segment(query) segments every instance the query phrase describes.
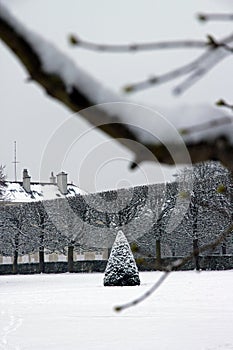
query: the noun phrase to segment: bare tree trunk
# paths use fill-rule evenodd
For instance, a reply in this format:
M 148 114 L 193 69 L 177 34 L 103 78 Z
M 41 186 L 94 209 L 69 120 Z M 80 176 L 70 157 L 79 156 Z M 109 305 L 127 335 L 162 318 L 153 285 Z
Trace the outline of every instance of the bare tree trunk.
M 17 274 L 18 272 L 18 251 L 16 250 L 14 251 L 13 262 L 13 274 Z
M 45 269 L 44 260 L 44 236 L 43 231 L 40 236 L 40 240 L 39 255 L 39 273 L 44 273 Z M 42 222 L 43 227 L 44 226 L 44 222 Z
M 109 259 L 111 252 L 111 248 L 108 248 L 108 259 Z
M 196 270 L 200 270 L 199 257 L 198 239 L 199 238 L 195 238 L 193 241 L 193 249 L 194 261 Z
M 222 251 L 222 255 L 226 255 L 227 254 L 226 243 L 227 242 L 223 242 L 221 247 Z
M 157 267 L 160 267 L 161 265 L 161 243 L 160 239 L 157 239 L 156 242 L 156 263 Z
M 44 256 L 44 248 L 42 245 L 39 249 L 39 273 L 44 273 L 45 271 Z
M 16 233 L 15 238 L 15 246 L 13 260 L 13 274 L 17 274 L 18 272 L 18 257 L 19 241 L 19 233 Z
M 70 273 L 74 271 L 73 259 L 74 247 L 75 246 L 71 245 L 69 246 L 68 247 L 68 272 L 70 272 Z

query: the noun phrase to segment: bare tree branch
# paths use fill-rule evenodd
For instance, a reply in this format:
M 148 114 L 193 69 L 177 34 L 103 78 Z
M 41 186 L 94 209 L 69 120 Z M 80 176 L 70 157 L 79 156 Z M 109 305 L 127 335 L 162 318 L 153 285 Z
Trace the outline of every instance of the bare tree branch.
M 148 88 L 150 88 L 154 85 L 157 85 L 165 83 L 175 79 L 181 76 L 189 74 L 189 73 L 198 68 L 200 64 L 204 61 L 209 58 L 210 52 L 208 51 L 202 54 L 196 59 L 189 63 L 171 71 L 159 76 L 150 77 L 150 78 L 140 82 L 128 85 L 123 88 L 125 92 L 135 92 L 140 90 L 144 90 Z
M 168 277 L 169 273 L 168 271 L 165 271 L 153 285 L 152 287 L 143 294 L 137 298 L 123 305 L 114 307 L 114 310 L 118 312 L 122 311 L 127 308 L 129 308 L 138 304 L 145 300 L 147 298 L 157 290 L 163 283 L 167 277 Z
M 178 40 L 170 41 L 152 42 L 146 43 L 124 44 L 115 45 L 113 44 L 100 44 L 86 41 L 79 38 L 76 35 L 72 34 L 69 37 L 69 41 L 72 46 L 77 46 L 87 50 L 93 51 L 97 51 L 117 53 L 123 53 L 141 51 L 163 50 L 164 49 L 180 49 L 189 48 L 200 49 L 208 47 L 211 44 L 207 41 L 195 40 Z
M 229 55 L 232 54 L 232 48 L 227 44 L 233 40 L 233 35 L 229 35 L 224 41 L 220 42 L 214 41 L 210 35 L 208 40 L 212 40 L 212 44 L 208 46 L 210 48 L 202 54 L 197 58 L 189 63 L 180 67 L 176 69 L 159 76 L 150 77 L 150 78 L 143 81 L 132 84 L 127 85 L 122 89 L 127 93 L 139 91 L 147 89 L 155 86 L 161 84 L 168 82 L 184 75 L 191 73 L 185 81 L 174 89 L 174 94 L 181 94 L 194 84 L 205 75 L 220 62 Z
M 133 92 L 150 88 L 155 85 L 161 84 L 194 71 L 186 80 L 174 89 L 174 93 L 178 95 L 185 91 L 199 80 L 210 71 L 213 67 L 227 56 L 226 50 L 228 53 L 232 53 L 233 49 L 227 44 L 232 42 L 233 38 L 232 34 L 218 41 L 213 36 L 208 35 L 206 41 L 196 40 L 178 40 L 149 43 L 117 45 L 107 44 L 98 44 L 82 40 L 74 35 L 70 35 L 69 40 L 73 46 L 78 46 L 85 49 L 96 51 L 120 53 L 129 52 L 137 52 L 147 50 L 177 49 L 190 48 L 194 48 L 207 49 L 207 51 L 195 60 L 188 64 L 164 74 L 160 76 L 153 76 L 143 81 L 125 86 L 123 89 L 126 92 Z M 224 50 L 216 50 L 221 48 L 225 49 Z
M 191 134 L 205 130 L 209 130 L 216 127 L 226 125 L 224 124 L 229 124 L 233 122 L 233 117 L 225 116 L 224 117 L 216 119 L 210 120 L 212 121 L 205 122 L 198 124 L 185 128 L 179 130 L 181 135 L 186 135 Z
M 143 51 L 147 51 L 175 49 L 203 49 L 213 47 L 213 44 L 218 46 L 222 45 L 216 41 L 210 40 L 211 36 L 207 36 L 207 40 L 186 39 L 180 40 L 170 40 L 158 42 L 141 43 L 123 44 L 103 44 L 86 41 L 78 37 L 74 34 L 70 34 L 68 38 L 69 42 L 72 46 L 77 46 L 87 50 L 93 51 L 97 51 L 111 53 L 133 53 Z M 225 39 L 220 40 L 220 42 L 227 40 Z
M 209 55 L 206 60 L 203 60 L 193 73 L 190 75 L 188 77 L 185 81 L 178 85 L 174 88 L 173 92 L 178 95 L 183 93 L 183 92 L 187 91 L 187 89 L 194 85 L 196 82 L 202 78 L 212 69 L 225 58 L 231 53 L 227 49 L 226 51 L 221 50 L 217 49 L 219 50 L 212 55 L 209 54 Z

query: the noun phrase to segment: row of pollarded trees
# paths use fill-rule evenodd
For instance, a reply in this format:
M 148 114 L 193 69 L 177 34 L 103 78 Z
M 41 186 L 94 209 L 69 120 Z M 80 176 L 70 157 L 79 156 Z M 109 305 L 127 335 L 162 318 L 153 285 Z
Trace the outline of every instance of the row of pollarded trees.
M 152 234 L 156 237 L 157 259 L 161 259 L 161 246 L 170 247 L 171 255 L 182 256 L 186 255 L 193 249 L 194 256 L 197 270 L 199 267 L 199 249 L 205 244 L 213 242 L 228 227 L 232 220 L 233 200 L 233 189 L 231 173 L 218 162 L 211 162 L 196 164 L 192 169 L 185 169 L 178 174 L 176 182 L 168 184 L 166 188 L 166 196 L 163 207 L 158 219 L 154 224 L 152 230 Z M 223 255 L 227 253 L 227 244 L 232 254 L 232 233 L 221 242 L 221 246 L 216 249 L 221 250 Z M 210 250 L 204 253 L 209 254 L 215 252 Z
M 0 255 L 13 257 L 13 272 L 17 274 L 18 268 L 18 257 L 26 254 L 39 253 L 39 271 L 43 272 L 45 268 L 45 252 L 67 254 L 68 258 L 68 271 L 73 271 L 73 256 L 75 250 L 95 251 L 101 249 L 111 246 L 115 233 L 111 237 L 112 226 L 117 225 L 121 226 L 126 224 L 132 220 L 144 204 L 147 193 L 147 188 L 142 186 L 133 189 L 132 196 L 124 208 L 114 212 L 106 211 L 106 208 L 98 208 L 98 195 L 90 198 L 89 201 L 79 195 L 62 199 L 53 200 L 10 205 L 9 203 L 0 207 Z M 94 203 L 96 197 L 96 203 Z
M 166 255 L 184 256 L 189 253 L 193 244 L 196 260 L 196 264 L 198 269 L 198 248 L 204 244 L 212 241 L 218 237 L 231 220 L 232 204 L 232 185 L 230 173 L 216 161 L 203 164 L 198 164 L 192 169 L 187 169 L 180 173 L 174 183 L 167 184 L 165 191 L 165 197 L 162 209 L 157 214 L 156 201 L 152 197 L 156 197 L 155 191 L 148 198 L 148 187 L 144 186 L 133 189 L 132 194 L 124 207 L 118 210 L 110 211 L 115 208 L 114 198 L 104 198 L 105 207 L 99 200 L 99 193 L 85 198 L 79 195 L 75 197 L 14 205 L 5 205 L 0 207 L 0 255 L 14 256 L 13 271 L 17 273 L 18 259 L 19 255 L 39 252 L 39 259 L 40 271 L 44 272 L 44 262 L 45 252 L 68 253 L 68 270 L 72 272 L 73 264 L 73 254 L 76 249 L 94 250 L 111 246 L 114 239 L 112 224 L 123 229 L 126 235 L 131 241 L 137 236 L 136 242 L 139 252 L 145 256 L 157 256 L 158 262 L 161 257 L 161 248 L 167 247 Z M 226 245 L 232 244 L 231 237 L 227 237 L 222 243 L 222 252 L 226 254 Z M 149 208 L 152 219 L 147 217 Z M 112 196 L 115 192 L 102 194 Z M 135 230 L 142 231 L 139 235 Z
M 79 243 L 73 242 L 73 238 L 80 226 L 76 225 L 73 218 L 64 210 L 64 201 L 59 200 L 44 202 L 37 202 L 14 205 L 5 205 L 0 208 L 0 254 L 4 256 L 13 256 L 13 272 L 17 274 L 18 268 L 18 256 L 39 252 L 39 271 L 44 272 L 45 252 L 66 253 L 68 246 L 68 259 L 70 267 L 73 262 L 73 254 L 71 255 L 70 250 L 73 252 L 73 245 Z M 72 250 L 70 248 L 72 242 Z

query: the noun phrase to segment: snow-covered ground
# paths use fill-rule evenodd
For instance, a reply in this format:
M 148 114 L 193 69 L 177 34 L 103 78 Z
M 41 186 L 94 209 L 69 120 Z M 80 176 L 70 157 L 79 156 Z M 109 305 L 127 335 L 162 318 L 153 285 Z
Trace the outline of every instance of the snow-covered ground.
M 9 350 L 49 350 L 54 349 L 69 350 L 78 349 L 89 350 L 120 349 L 135 350 L 162 349 L 182 350 L 203 349 L 208 350 L 233 349 L 233 334 L 232 330 L 233 318 L 233 270 L 218 272 L 173 272 L 166 281 L 155 294 L 138 306 L 119 313 L 113 311 L 114 306 L 128 301 L 146 291 L 159 276 L 159 272 L 140 273 L 141 286 L 131 287 L 103 287 L 103 274 L 73 274 L 51 275 L 8 276 L 1 276 L 0 281 L 0 349 Z

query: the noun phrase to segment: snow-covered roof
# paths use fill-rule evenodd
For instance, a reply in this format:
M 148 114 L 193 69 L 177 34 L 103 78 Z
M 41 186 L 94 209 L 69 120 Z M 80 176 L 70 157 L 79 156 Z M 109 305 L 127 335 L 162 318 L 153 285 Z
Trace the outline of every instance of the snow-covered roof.
M 6 182 L 5 194 L 7 201 L 16 202 L 29 202 L 62 198 L 69 196 L 73 196 L 77 194 L 83 195 L 87 193 L 73 184 L 67 184 L 67 195 L 63 195 L 59 190 L 57 184 L 49 183 L 30 183 L 31 188 L 31 192 L 27 193 L 23 187 L 22 182 Z

